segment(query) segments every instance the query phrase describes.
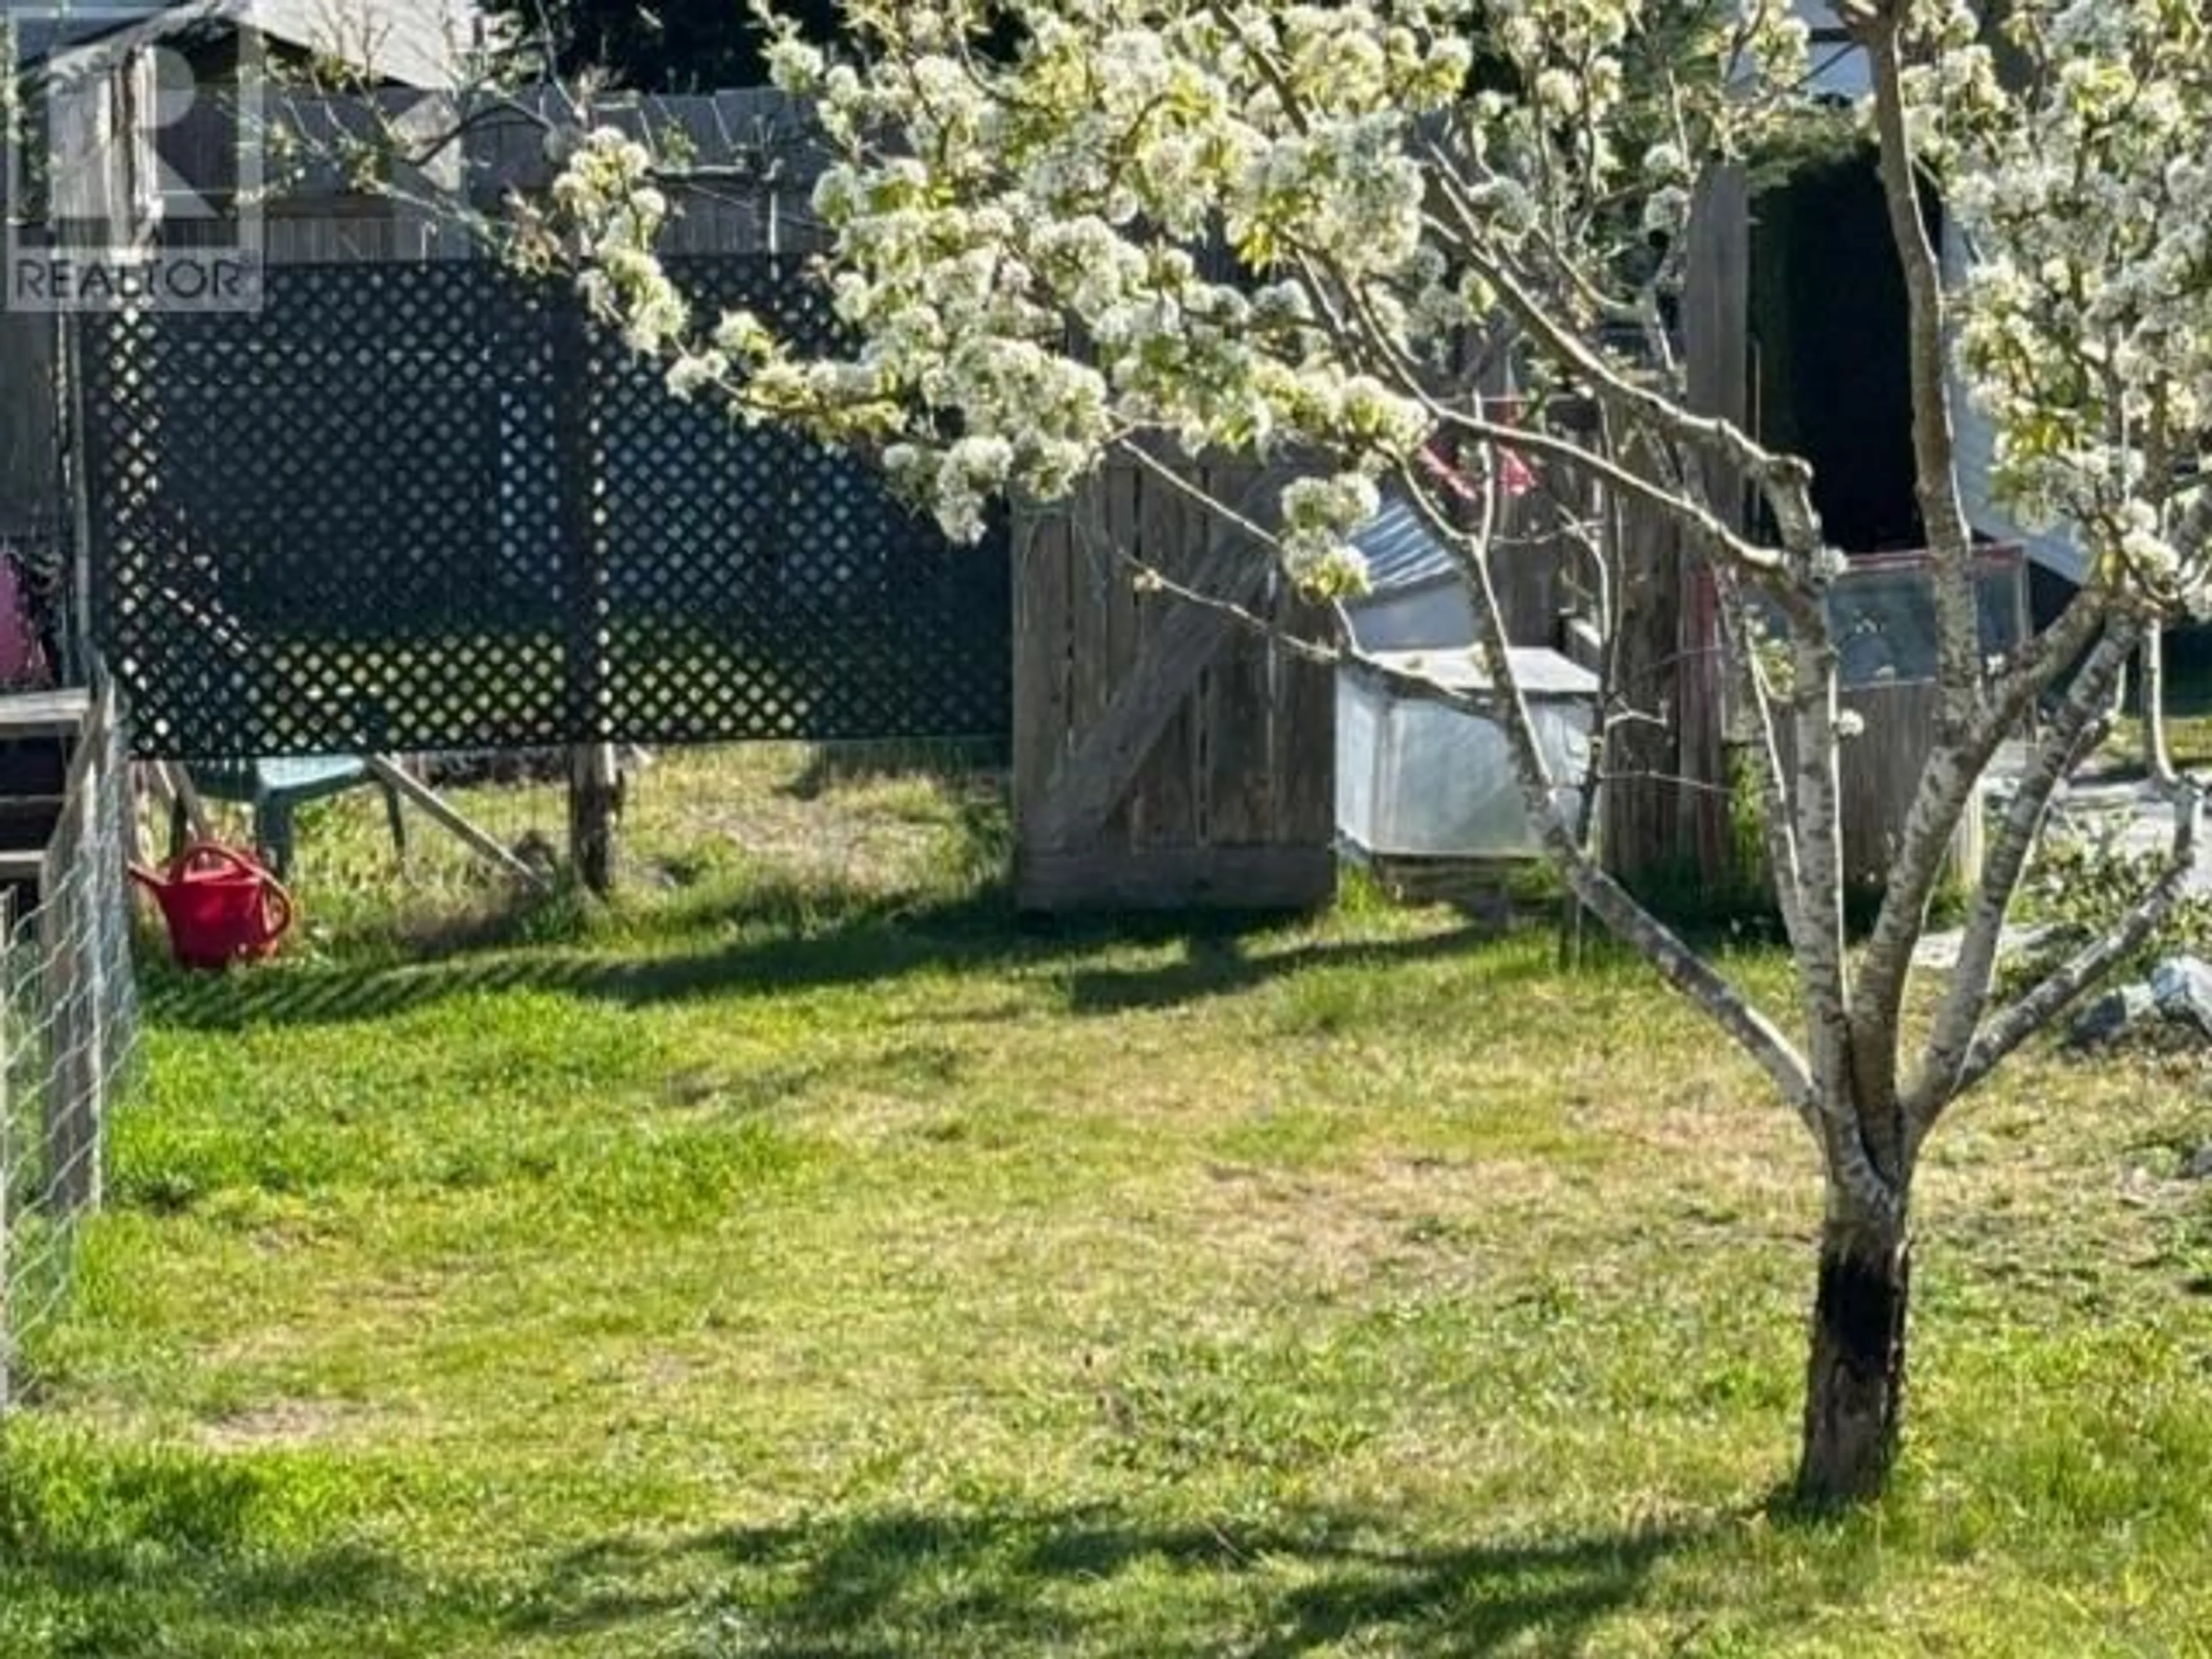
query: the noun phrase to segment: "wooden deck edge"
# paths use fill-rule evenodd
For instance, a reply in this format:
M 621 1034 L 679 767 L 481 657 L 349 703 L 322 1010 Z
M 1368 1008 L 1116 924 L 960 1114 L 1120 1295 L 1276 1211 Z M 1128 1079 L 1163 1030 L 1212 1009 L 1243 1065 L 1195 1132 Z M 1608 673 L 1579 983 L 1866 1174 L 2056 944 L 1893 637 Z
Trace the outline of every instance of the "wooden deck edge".
M 92 700 L 90 692 L 82 687 L 31 692 L 0 693 L 0 741 L 78 737 L 91 717 Z

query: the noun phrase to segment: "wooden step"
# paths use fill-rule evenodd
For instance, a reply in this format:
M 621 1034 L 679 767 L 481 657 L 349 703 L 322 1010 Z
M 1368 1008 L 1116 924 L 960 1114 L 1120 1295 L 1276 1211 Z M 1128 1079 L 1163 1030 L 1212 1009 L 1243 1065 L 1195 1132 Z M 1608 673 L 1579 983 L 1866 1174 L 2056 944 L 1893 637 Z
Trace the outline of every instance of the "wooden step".
M 80 688 L 0 695 L 0 744 L 33 738 L 73 737 L 82 731 L 89 715 L 89 693 Z
M 44 848 L 0 849 L 0 884 L 38 882 L 43 874 Z

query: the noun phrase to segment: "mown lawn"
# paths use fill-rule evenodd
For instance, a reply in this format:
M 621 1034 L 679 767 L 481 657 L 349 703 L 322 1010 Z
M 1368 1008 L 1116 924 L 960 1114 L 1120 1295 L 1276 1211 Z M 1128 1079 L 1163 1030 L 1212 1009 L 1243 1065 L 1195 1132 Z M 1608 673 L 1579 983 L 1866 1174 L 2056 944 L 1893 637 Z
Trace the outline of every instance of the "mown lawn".
M 991 886 L 999 813 L 988 792 L 909 776 L 819 776 L 793 753 L 667 761 L 637 786 L 635 890 L 611 914 L 491 915 L 438 848 L 397 900 L 364 803 L 308 827 L 301 886 L 322 922 L 290 961 L 221 981 L 152 980 L 149 1088 L 118 1127 L 112 1212 L 92 1237 L 70 1315 L 35 1342 L 42 1403 L 0 1437 L 0 1656 L 987 1656 L 2197 1654 L 2212 1651 L 2205 1496 L 2212 1443 L 2212 1227 L 2182 1160 L 2212 1129 L 2204 1079 L 2179 1061 L 2029 1061 L 1953 1126 L 1924 1182 L 1910 1455 L 1893 1499 L 1845 1525 L 1801 1522 L 1771 1501 L 1791 1459 L 1817 1193 L 1801 1133 L 1738 1061 L 1638 969 L 1608 961 L 1562 978 L 1544 930 L 1488 939 L 1448 909 L 1396 911 L 1357 896 L 1324 921 L 1245 930 L 1020 928 Z M 543 795 L 478 801 L 506 829 L 556 820 Z

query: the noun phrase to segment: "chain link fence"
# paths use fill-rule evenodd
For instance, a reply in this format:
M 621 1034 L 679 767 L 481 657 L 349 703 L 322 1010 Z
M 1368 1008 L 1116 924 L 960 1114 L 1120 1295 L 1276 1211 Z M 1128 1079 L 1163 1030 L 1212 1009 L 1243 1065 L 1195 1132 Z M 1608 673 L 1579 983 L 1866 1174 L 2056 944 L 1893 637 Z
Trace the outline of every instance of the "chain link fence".
M 70 756 L 59 821 L 47 846 L 29 908 L 20 908 L 25 886 L 8 907 L 0 950 L 0 1415 L 23 1401 L 25 1355 L 61 1304 L 70 1280 L 79 1229 L 103 1202 L 105 1133 L 111 1105 L 129 1083 L 137 1060 L 138 1008 L 131 951 L 131 910 L 126 872 L 132 811 L 126 738 L 111 693 L 95 694 Z

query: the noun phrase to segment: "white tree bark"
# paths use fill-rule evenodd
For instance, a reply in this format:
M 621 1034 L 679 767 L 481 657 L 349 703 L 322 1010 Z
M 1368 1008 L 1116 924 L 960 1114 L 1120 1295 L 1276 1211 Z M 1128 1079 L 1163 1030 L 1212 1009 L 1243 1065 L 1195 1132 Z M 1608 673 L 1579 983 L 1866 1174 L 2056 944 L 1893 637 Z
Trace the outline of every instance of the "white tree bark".
M 1775 696 L 1753 635 L 1753 620 L 1738 584 L 1724 578 L 1719 583 L 1730 652 L 1744 666 L 1756 725 L 1753 758 L 1760 792 L 1763 841 L 1786 939 L 1794 952 L 1802 950 L 1806 927 L 1805 881 L 1788 781 L 1784 771 Z
M 2166 679 L 2163 629 L 2154 625 L 2145 630 L 2139 648 L 2143 759 L 2148 775 L 2161 787 L 2169 791 L 2178 788 L 2179 781 L 2170 750 L 2165 707 Z
M 1907 1097 L 1910 1115 L 1921 1131 L 1955 1092 L 1979 1021 L 1985 1009 L 2007 914 L 2043 823 L 2051 794 L 2094 736 L 2110 689 L 2141 635 L 2141 621 L 2131 617 L 2115 620 L 2084 667 L 2036 748 L 1987 856 L 1982 878 L 1970 902 L 1957 964 L 1933 1025 L 1919 1072 Z
M 1934 568 L 1942 733 L 1952 738 L 1965 731 L 1978 705 L 1983 677 L 1978 607 L 1974 592 L 1972 539 L 1960 494 L 1947 366 L 1946 310 L 1940 259 L 1928 230 L 1905 109 L 1900 37 L 1907 0 L 1882 0 L 1872 17 L 1856 29 L 1871 66 L 1879 168 L 1892 234 L 1905 283 L 1916 485 L 1923 535 Z

